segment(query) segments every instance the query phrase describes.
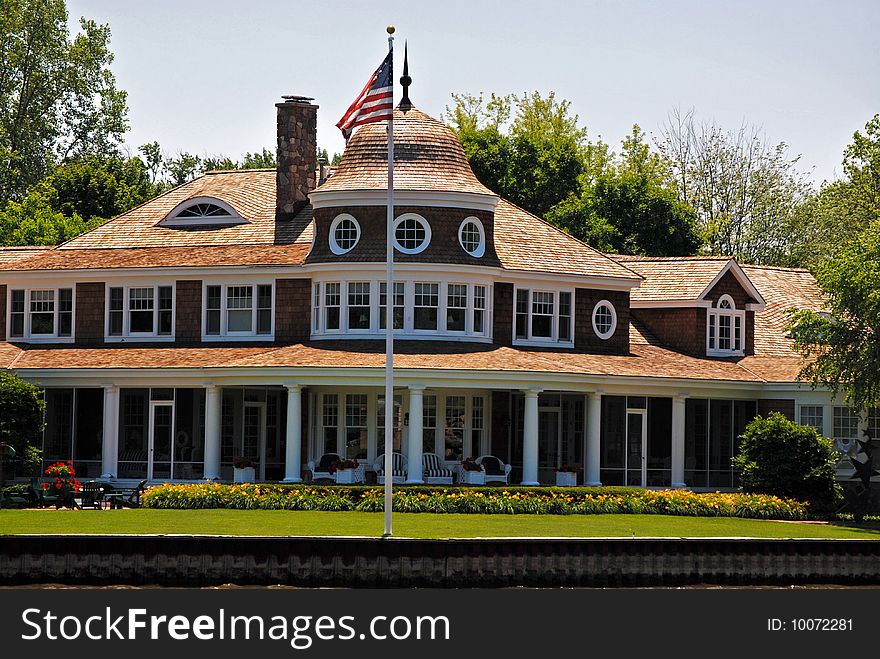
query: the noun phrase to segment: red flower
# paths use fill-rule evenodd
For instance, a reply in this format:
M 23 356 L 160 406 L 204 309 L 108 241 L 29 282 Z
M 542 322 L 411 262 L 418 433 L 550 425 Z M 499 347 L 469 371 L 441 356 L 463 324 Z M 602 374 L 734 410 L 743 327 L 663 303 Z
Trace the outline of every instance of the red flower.
M 55 489 L 61 489 L 61 484 L 59 483 L 57 483 L 55 487 L 57 488 Z

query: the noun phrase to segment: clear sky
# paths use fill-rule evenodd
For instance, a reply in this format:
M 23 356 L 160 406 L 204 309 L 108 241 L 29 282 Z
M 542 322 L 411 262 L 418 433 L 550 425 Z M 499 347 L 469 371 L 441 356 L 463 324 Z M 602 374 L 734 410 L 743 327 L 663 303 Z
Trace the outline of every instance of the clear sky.
M 167 152 L 221 153 L 235 157 L 275 144 L 275 104 L 283 93 L 313 96 L 319 105 L 318 144 L 332 152 L 341 150 L 344 143 L 335 123 L 382 59 L 387 48 L 385 24 L 397 25 L 396 80 L 400 74 L 403 40 L 409 41 L 412 100 L 417 107 L 439 118 L 453 93 L 549 91 L 568 99 L 591 135 L 616 145 L 635 122 L 655 134 L 673 107 L 695 108 L 698 116 L 735 129 L 743 120 L 761 126 L 771 142 L 785 141 L 817 181 L 839 175 L 843 148 L 880 106 L 880 0 L 725 1 L 693 0 L 636 1 L 478 0 L 407 1 L 265 0 L 67 0 L 72 20 L 81 15 L 111 24 L 117 83 L 129 93 L 131 130 L 126 141 L 132 147 L 157 139 Z

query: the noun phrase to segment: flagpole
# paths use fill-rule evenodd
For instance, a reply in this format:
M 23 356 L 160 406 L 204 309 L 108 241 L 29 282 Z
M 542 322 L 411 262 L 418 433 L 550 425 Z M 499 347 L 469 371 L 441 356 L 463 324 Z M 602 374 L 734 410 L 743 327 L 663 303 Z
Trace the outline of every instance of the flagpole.
M 393 275 L 393 227 L 394 215 L 393 170 L 394 153 L 393 130 L 393 59 L 391 64 L 392 94 L 392 114 L 388 121 L 388 170 L 387 193 L 386 246 L 386 351 L 385 374 L 385 403 L 384 416 L 385 436 L 384 469 L 385 479 L 384 502 L 384 530 L 383 537 L 390 537 L 393 531 L 392 524 L 393 439 L 394 433 L 393 366 L 393 320 L 394 298 Z M 388 36 L 389 52 L 393 52 L 394 26 L 389 24 L 386 29 Z

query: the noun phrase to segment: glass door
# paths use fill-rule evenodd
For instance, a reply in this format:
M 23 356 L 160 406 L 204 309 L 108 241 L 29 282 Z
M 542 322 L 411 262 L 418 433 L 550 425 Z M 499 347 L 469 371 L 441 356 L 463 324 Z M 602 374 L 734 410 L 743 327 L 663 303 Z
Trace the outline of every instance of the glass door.
M 646 410 L 627 410 L 626 444 L 626 486 L 646 487 L 646 453 L 647 433 Z
M 147 478 L 151 480 L 158 479 L 171 479 L 173 460 L 172 448 L 173 444 L 174 410 L 173 401 L 150 401 L 150 412 L 149 447 Z
M 243 457 L 258 465 L 256 472 L 259 480 L 265 480 L 265 465 L 261 457 L 264 453 L 265 447 L 265 431 L 266 405 L 262 402 L 244 402 L 242 422 L 243 421 L 241 452 L 239 457 Z
M 539 409 L 538 448 L 538 478 L 541 483 L 555 483 L 555 470 L 560 466 L 560 449 L 561 439 L 558 409 Z

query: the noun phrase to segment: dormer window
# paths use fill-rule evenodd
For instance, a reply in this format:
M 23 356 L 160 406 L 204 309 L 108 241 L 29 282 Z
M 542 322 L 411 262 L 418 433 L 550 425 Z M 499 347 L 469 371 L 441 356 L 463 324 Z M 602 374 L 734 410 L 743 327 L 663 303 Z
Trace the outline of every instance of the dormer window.
M 171 210 L 159 226 L 174 227 L 228 225 L 247 223 L 248 221 L 241 217 L 238 212 L 225 202 L 219 199 L 211 197 L 196 197 L 184 201 Z
M 707 356 L 740 356 L 744 354 L 744 343 L 745 311 L 736 309 L 735 301 L 728 295 L 723 295 L 718 300 L 715 307 L 709 309 L 707 315 Z

